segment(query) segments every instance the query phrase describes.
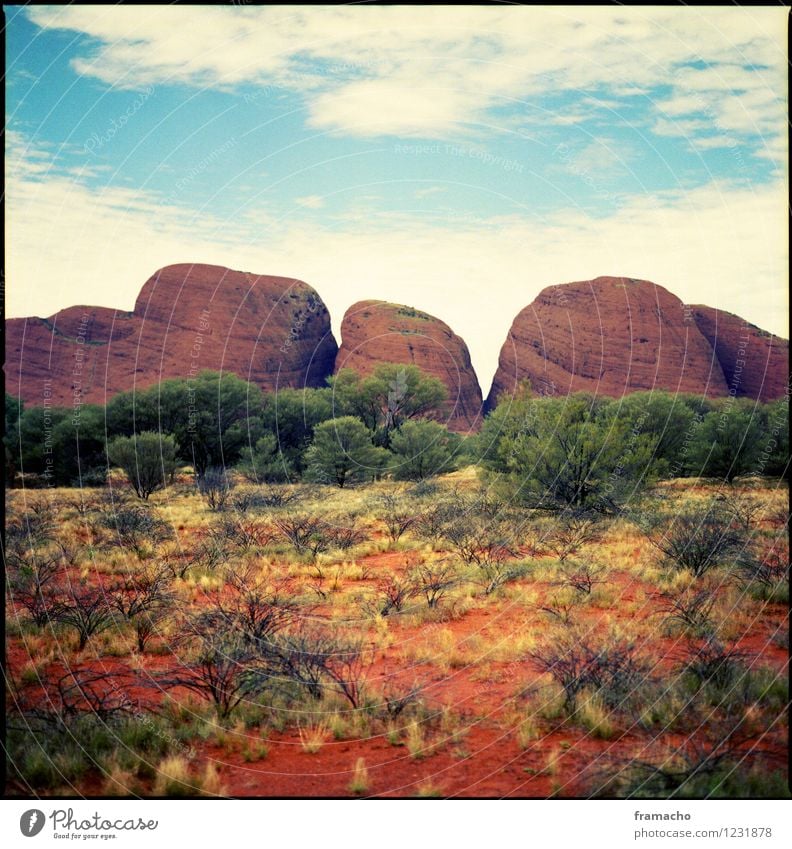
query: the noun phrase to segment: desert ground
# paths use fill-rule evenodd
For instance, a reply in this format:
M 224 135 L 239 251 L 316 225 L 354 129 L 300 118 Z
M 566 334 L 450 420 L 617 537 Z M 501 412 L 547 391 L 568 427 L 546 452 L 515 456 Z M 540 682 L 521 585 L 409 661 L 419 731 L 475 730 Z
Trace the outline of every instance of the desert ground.
M 187 474 L 143 503 L 115 476 L 105 488 L 6 491 L 8 793 L 45 795 L 299 797 L 640 797 L 777 796 L 787 794 L 788 683 L 787 487 L 772 479 L 742 478 L 731 484 L 683 478 L 657 483 L 619 516 L 594 516 L 526 509 L 499 501 L 470 467 L 417 484 L 383 481 L 342 489 L 309 484 L 235 485 L 215 493 L 199 492 Z M 715 506 L 726 524 L 681 526 L 682 518 L 702 516 Z

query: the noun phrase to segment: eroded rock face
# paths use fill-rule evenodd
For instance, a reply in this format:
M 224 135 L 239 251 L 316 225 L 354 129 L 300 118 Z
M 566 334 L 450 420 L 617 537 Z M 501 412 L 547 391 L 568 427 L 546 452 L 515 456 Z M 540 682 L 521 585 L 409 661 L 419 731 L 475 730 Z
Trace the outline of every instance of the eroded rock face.
M 519 380 L 530 379 L 534 393 L 560 396 L 578 390 L 615 397 L 630 392 L 655 389 L 716 397 L 728 395 L 736 358 L 735 333 L 746 325 L 740 318 L 703 307 L 689 306 L 662 287 L 648 281 L 629 278 L 601 277 L 592 280 L 547 287 L 516 318 L 501 351 L 497 372 L 486 404 L 492 408 L 500 395 L 513 392 Z M 741 380 L 742 393 L 765 400 L 782 395 L 789 344 L 753 328 L 753 354 Z M 715 330 L 719 319 L 721 332 Z
M 789 342 L 762 330 L 733 314 L 702 305 L 694 305 L 692 309 L 697 326 L 713 348 L 724 375 L 730 393 L 738 397 L 747 397 L 766 402 L 782 397 L 786 390 L 789 373 Z
M 338 346 L 331 332 L 329 313 L 316 292 L 302 281 L 229 270 L 218 266 L 181 264 L 161 268 L 144 284 L 132 313 L 98 307 L 71 307 L 46 318 L 9 319 L 6 323 L 6 390 L 31 406 L 41 406 L 47 397 L 53 406 L 70 406 L 77 398 L 83 403 L 104 403 L 119 392 L 145 388 L 168 378 L 187 378 L 207 369 L 232 372 L 268 391 L 286 387 L 320 386 L 332 372 Z
M 452 430 L 459 432 L 475 429 L 481 420 L 482 396 L 466 344 L 441 320 L 413 308 L 383 301 L 368 300 L 356 303 L 346 311 L 341 328 L 342 343 L 336 361 L 336 372 L 342 368 L 350 368 L 362 375 L 371 374 L 377 365 L 384 363 L 414 364 L 429 374 L 440 379 L 448 389 L 448 400 L 443 411 L 444 423 Z

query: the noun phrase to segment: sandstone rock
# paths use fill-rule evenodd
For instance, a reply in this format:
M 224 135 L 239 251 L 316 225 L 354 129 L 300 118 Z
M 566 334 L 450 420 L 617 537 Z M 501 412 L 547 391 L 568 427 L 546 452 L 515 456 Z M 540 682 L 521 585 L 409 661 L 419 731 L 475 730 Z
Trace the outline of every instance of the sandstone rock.
M 732 318 L 741 329 L 743 321 L 720 312 L 722 333 L 715 333 L 716 312 L 704 307 L 690 307 L 662 287 L 648 281 L 629 278 L 602 277 L 592 280 L 547 287 L 516 318 L 500 353 L 499 364 L 487 402 L 492 408 L 500 395 L 513 392 L 519 380 L 529 379 L 536 394 L 562 395 L 579 390 L 616 397 L 629 392 L 656 389 L 715 397 L 728 395 L 735 328 Z M 753 397 L 773 398 L 784 392 L 780 375 L 785 372 L 789 344 L 754 329 L 754 358 L 750 364 L 751 377 L 743 376 L 742 390 Z
M 692 307 L 694 318 L 699 329 L 712 346 L 722 369 L 730 393 L 738 397 L 748 397 L 765 402 L 782 397 L 785 393 L 789 376 L 789 342 L 762 330 L 733 314 L 705 306 L 697 305 Z
M 452 430 L 460 432 L 476 428 L 480 422 L 482 396 L 466 344 L 441 320 L 413 308 L 383 301 L 369 300 L 356 303 L 347 310 L 341 326 L 342 343 L 336 361 L 336 372 L 342 368 L 350 368 L 362 375 L 368 375 L 381 363 L 413 364 L 442 381 L 448 389 L 448 400 L 443 411 L 444 423 Z
M 104 403 L 119 392 L 145 388 L 171 377 L 187 378 L 205 369 L 232 372 L 268 391 L 285 387 L 320 386 L 332 372 L 337 349 L 327 309 L 315 291 L 300 280 L 247 273 L 216 266 L 181 264 L 161 268 L 144 284 L 132 313 L 98 307 L 69 307 L 48 318 L 9 319 L 6 323 L 6 391 L 23 399 L 27 405 L 42 405 L 46 396 L 53 406 L 70 406 L 77 399 L 84 403 Z

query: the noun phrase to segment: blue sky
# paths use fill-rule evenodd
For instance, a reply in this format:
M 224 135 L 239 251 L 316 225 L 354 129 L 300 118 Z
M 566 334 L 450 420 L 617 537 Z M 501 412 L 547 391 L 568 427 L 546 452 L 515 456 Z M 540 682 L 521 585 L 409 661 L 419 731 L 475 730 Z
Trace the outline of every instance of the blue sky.
M 703 302 L 736 312 L 772 331 L 786 336 L 786 15 L 784 9 L 697 8 L 331 7 L 67 7 L 7 7 L 7 188 L 10 244 L 7 313 L 47 315 L 74 302 L 130 308 L 144 279 L 165 263 L 202 260 L 263 273 L 297 276 L 314 285 L 331 309 L 337 330 L 344 310 L 359 298 L 383 297 L 417 306 L 442 317 L 467 340 L 485 392 L 510 321 L 545 286 L 609 273 L 652 279 L 690 303 Z

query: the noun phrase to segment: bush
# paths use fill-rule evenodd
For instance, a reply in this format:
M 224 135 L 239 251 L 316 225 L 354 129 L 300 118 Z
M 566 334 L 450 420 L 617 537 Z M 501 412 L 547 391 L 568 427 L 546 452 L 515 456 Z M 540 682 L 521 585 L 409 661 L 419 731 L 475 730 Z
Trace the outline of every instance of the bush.
M 293 461 L 281 451 L 277 438 L 274 433 L 267 433 L 258 439 L 252 451 L 243 453 L 243 459 L 237 467 L 238 471 L 251 483 L 278 483 L 290 481 L 296 474 Z
M 551 527 L 540 536 L 540 542 L 563 563 L 570 556 L 577 553 L 586 546 L 598 540 L 600 536 L 599 529 L 593 519 L 583 514 L 567 512 L 552 523 Z
M 385 616 L 389 615 L 392 611 L 401 612 L 405 604 L 416 593 L 416 587 L 409 581 L 400 579 L 392 575 L 381 581 L 378 587 L 382 597 L 382 605 L 379 611 L 380 615 Z
M 692 473 L 703 476 L 720 478 L 730 483 L 738 476 L 755 471 L 759 458 L 764 424 L 762 411 L 755 402 L 748 399 L 729 398 L 719 404 L 716 409 L 706 415 L 692 442 L 689 462 Z
M 735 524 L 733 515 L 718 500 L 713 500 L 703 507 L 684 507 L 671 519 L 661 517 L 650 524 L 643 519 L 639 520 L 645 531 L 651 544 L 662 554 L 665 562 L 672 568 L 690 571 L 697 579 L 716 566 L 723 564 L 737 555 L 745 545 L 743 533 Z
M 146 500 L 154 492 L 164 487 L 171 481 L 176 468 L 176 443 L 173 436 L 147 431 L 131 437 L 118 437 L 108 445 L 108 455 L 110 462 L 122 469 L 126 475 L 131 486 L 140 498 Z
M 234 487 L 234 482 L 232 477 L 226 469 L 218 467 L 209 467 L 203 474 L 197 477 L 197 489 L 206 502 L 211 511 L 220 511 L 224 510 Z
M 245 513 L 254 510 L 280 508 L 300 500 L 303 496 L 299 490 L 282 487 L 270 486 L 266 488 L 250 488 L 237 491 L 232 500 L 232 508 L 238 512 Z
M 457 569 L 453 563 L 445 560 L 440 560 L 433 562 L 424 562 L 413 567 L 409 573 L 409 579 L 414 587 L 417 594 L 423 595 L 429 607 L 433 609 L 438 607 L 448 592 L 460 583 L 460 577 Z
M 170 524 L 156 515 L 153 511 L 140 506 L 122 507 L 114 512 L 103 514 L 100 518 L 100 525 L 114 532 L 116 545 L 134 551 L 141 559 L 148 550 L 149 545 L 155 546 L 174 538 L 175 534 Z
M 169 614 L 174 598 L 170 588 L 171 580 L 169 571 L 162 568 L 148 568 L 127 576 L 113 589 L 108 594 L 111 603 L 122 618 L 131 623 L 135 631 L 138 651 L 143 653 L 150 638 Z
M 617 509 L 657 474 L 652 442 L 648 435 L 632 431 L 630 423 L 619 417 L 617 403 L 580 393 L 561 398 L 531 398 L 529 387 L 524 386 L 510 402 L 500 404 L 486 420 L 478 439 L 484 469 L 498 473 L 497 480 L 511 498 L 533 506 L 551 509 L 594 509 L 605 512 Z
M 638 687 L 646 681 L 647 664 L 638 656 L 635 645 L 627 641 L 619 640 L 608 643 L 595 643 L 587 635 L 571 631 L 544 645 L 530 655 L 542 671 L 549 674 L 563 689 L 565 708 L 571 716 L 577 710 L 577 698 L 584 689 L 597 693 L 603 704 L 610 709 L 624 708 L 639 692 Z
M 74 629 L 78 636 L 78 651 L 83 651 L 90 637 L 107 629 L 114 624 L 114 613 L 104 588 L 81 585 L 76 585 L 61 593 L 56 607 L 51 615 L 53 620 Z
M 406 421 L 391 437 L 390 448 L 394 456 L 389 466 L 396 480 L 405 480 L 420 481 L 441 473 L 453 471 L 458 465 L 455 461 L 461 440 L 459 436 L 448 431 L 438 423 L 426 420 Z
M 718 596 L 712 589 L 704 588 L 702 589 L 688 589 L 681 592 L 673 592 L 669 591 L 660 593 L 658 597 L 661 603 L 661 608 L 666 615 L 666 621 L 669 625 L 680 628 L 691 636 L 701 637 L 712 635 L 715 627 L 711 615 Z
M 267 525 L 261 521 L 227 515 L 222 515 L 209 528 L 206 535 L 209 546 L 209 551 L 222 552 L 235 549 L 241 552 L 246 552 L 263 548 L 272 542 L 275 536 L 274 531 Z
M 515 541 L 511 527 L 507 523 L 484 519 L 474 515 L 468 516 L 450 521 L 444 525 L 442 535 L 456 555 L 468 566 L 478 570 L 478 579 L 482 584 L 486 594 L 490 594 L 505 583 L 518 577 L 523 572 L 522 568 L 508 561 L 515 556 Z
M 370 433 L 361 420 L 351 416 L 347 416 L 321 423 L 315 428 L 313 441 L 305 456 L 308 478 L 321 483 L 332 484 L 342 488 L 350 483 L 373 479 L 381 473 L 387 462 L 388 455 L 386 451 L 373 445 Z
M 335 526 L 321 517 L 310 513 L 288 513 L 275 519 L 274 523 L 284 540 L 291 544 L 298 553 L 310 553 L 314 558 L 319 554 L 334 548 L 347 549 L 365 540 L 365 534 L 353 526 Z
M 417 523 L 420 517 L 418 511 L 411 505 L 401 500 L 398 496 L 391 494 L 384 494 L 376 501 L 379 508 L 378 516 L 385 525 L 387 529 L 389 539 L 394 545 L 411 528 Z

